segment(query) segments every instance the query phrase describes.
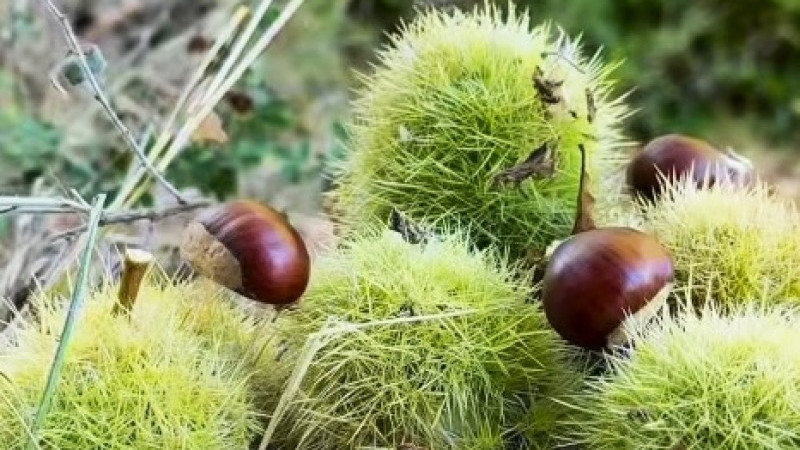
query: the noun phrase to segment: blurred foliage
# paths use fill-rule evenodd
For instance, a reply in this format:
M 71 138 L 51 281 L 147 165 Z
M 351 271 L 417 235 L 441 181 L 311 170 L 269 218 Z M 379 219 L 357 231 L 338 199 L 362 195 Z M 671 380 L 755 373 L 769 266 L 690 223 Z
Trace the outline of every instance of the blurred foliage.
M 28 180 L 41 174 L 41 170 L 44 165 L 53 161 L 57 156 L 56 151 L 60 136 L 58 130 L 47 124 L 40 122 L 29 116 L 10 113 L 6 111 L 0 111 L 0 166 L 4 167 L 13 168 L 13 172 L 17 179 Z
M 219 199 L 224 199 L 238 192 L 240 174 L 268 160 L 279 166 L 284 183 L 296 183 L 319 176 L 320 162 L 314 161 L 308 140 L 300 139 L 290 143 L 290 139 L 279 139 L 296 126 L 297 119 L 289 103 L 275 95 L 260 77 L 250 77 L 244 91 L 237 91 L 227 97 L 227 102 L 218 110 L 227 134 L 232 137 L 230 142 L 223 144 L 192 144 L 171 166 L 165 175 L 179 187 L 195 187 L 205 194 L 214 196 Z
M 640 111 L 628 121 L 628 135 L 641 141 L 669 130 L 703 135 L 725 123 L 748 123 L 754 135 L 765 141 L 785 145 L 800 136 L 800 44 L 800 0 L 613 0 L 515 0 L 516 6 L 530 8 L 536 21 L 551 20 L 572 35 L 581 34 L 589 52 L 603 46 L 606 60 L 626 60 L 617 72 L 620 92 L 633 89 L 629 103 Z M 252 110 L 242 114 L 225 101 L 217 111 L 231 141 L 225 144 L 192 144 L 170 168 L 168 175 L 179 187 L 192 186 L 221 199 L 235 194 L 243 179 L 265 164 L 277 165 L 285 183 L 304 183 L 320 175 L 325 158 L 334 158 L 346 137 L 335 123 L 347 121 L 347 111 L 335 106 L 353 85 L 352 70 L 369 71 L 376 47 L 405 20 L 413 19 L 414 7 L 470 7 L 484 0 L 309 0 L 291 26 L 285 30 L 268 57 L 261 58 L 235 88 L 237 93 L 252 100 Z M 132 159 L 120 140 L 90 139 L 76 146 L 62 125 L 48 123 L 39 112 L 41 95 L 27 95 L 29 88 L 15 91 L 0 48 L 0 191 L 25 192 L 36 177 L 45 176 L 88 195 L 99 189 L 113 194 L 117 183 Z M 169 9 L 171 19 L 155 31 L 150 45 L 156 46 L 191 26 L 194 20 L 207 9 L 231 1 L 214 0 L 192 3 L 194 13 L 182 13 L 186 0 L 173 0 L 155 6 Z M 30 8 L 17 6 L 4 18 L 0 13 L 0 41 L 21 43 L 39 39 L 38 17 Z M 94 2 L 69 1 L 76 21 L 86 20 L 84 9 Z M 151 17 L 146 14 L 125 25 L 132 30 L 145 25 Z M 121 55 L 108 54 L 109 63 L 114 65 Z M 115 45 L 102 41 L 104 52 Z M 331 145 L 323 135 L 341 141 Z M 17 80 L 18 84 L 30 86 L 30 80 Z M 492 0 L 504 7 L 508 0 Z
M 296 119 L 290 104 L 271 93 L 262 80 L 258 80 L 259 86 L 245 86 L 235 93 L 239 102 L 249 102 L 248 111 L 237 112 L 230 101 L 218 109 L 226 132 L 232 139 L 229 143 L 215 145 L 195 143 L 188 147 L 167 172 L 167 176 L 179 187 L 195 187 L 205 194 L 211 194 L 222 200 L 237 192 L 239 175 L 269 159 L 279 165 L 285 182 L 294 183 L 319 175 L 320 165 L 313 157 L 308 141 L 294 135 L 281 141 L 280 137 L 296 128 Z M 86 153 L 97 161 L 69 157 L 60 150 L 61 131 L 52 125 L 37 119 L 34 113 L 7 103 L 0 111 L 0 169 L 0 189 L 5 192 L 22 192 L 39 176 L 52 176 L 65 186 L 73 187 L 85 194 L 100 188 L 113 193 L 116 187 L 115 182 L 122 178 L 132 158 L 122 149 L 89 149 Z
M 582 34 L 584 43 L 591 51 L 602 47 L 607 59 L 624 59 L 625 63 L 616 73 L 622 90 L 634 89 L 629 102 L 640 110 L 628 123 L 630 135 L 638 139 L 647 139 L 655 134 L 673 130 L 702 134 L 714 128 L 721 117 L 746 121 L 761 139 L 778 143 L 787 143 L 800 137 L 800 30 L 800 0 L 514 0 L 516 6 L 530 8 L 536 21 L 551 20 L 571 35 Z M 353 0 L 352 5 L 371 3 L 369 8 L 357 8 L 360 17 L 371 11 L 378 23 L 387 23 L 387 15 L 395 14 L 395 20 L 409 16 L 416 2 Z M 508 0 L 495 0 L 504 7 Z
M 0 69 L 0 130 L 0 192 L 14 192 L 29 184 L 36 178 L 43 175 L 45 170 L 57 170 L 61 168 L 74 171 L 73 164 L 58 152 L 58 146 L 61 139 L 61 132 L 53 125 L 38 119 L 20 100 L 14 78 L 8 72 Z

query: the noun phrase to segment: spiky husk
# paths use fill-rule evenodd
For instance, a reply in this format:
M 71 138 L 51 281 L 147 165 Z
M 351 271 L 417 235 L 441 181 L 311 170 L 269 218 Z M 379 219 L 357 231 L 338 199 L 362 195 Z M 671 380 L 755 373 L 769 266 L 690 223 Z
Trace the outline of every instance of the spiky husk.
M 516 438 L 519 421 L 532 410 L 541 410 L 532 442 L 515 441 L 512 448 L 550 448 L 549 434 L 561 410 L 550 398 L 578 385 L 579 375 L 567 361 L 569 349 L 550 329 L 538 304 L 525 303 L 531 289 L 514 277 L 514 270 L 491 252 L 471 252 L 462 234 L 447 234 L 426 244 L 408 244 L 397 233 L 370 231 L 346 243 L 343 248 L 318 262 L 302 307 L 281 319 L 279 327 L 290 348 L 289 359 L 297 360 L 306 337 L 336 323 L 356 324 L 357 329 L 344 327 L 316 355 L 302 378 L 298 395 L 290 399 L 287 414 L 280 419 L 277 435 L 286 448 L 398 448 L 402 444 L 413 444 L 426 448 L 495 449 Z
M 765 183 L 759 182 L 747 190 L 723 183 L 712 187 L 696 187 L 689 178 L 667 182 L 666 193 L 660 201 L 646 205 L 644 209 L 645 224 L 673 255 L 678 286 L 690 289 L 695 302 L 700 305 L 711 297 L 723 310 L 744 303 L 777 302 L 800 303 L 800 265 L 796 264 L 800 251 L 800 219 L 793 204 L 771 193 Z
M 552 240 L 568 236 L 574 217 L 580 165 L 579 143 L 585 144 L 589 157 L 589 171 L 596 182 L 594 192 L 603 203 L 612 203 L 619 188 L 622 140 L 617 126 L 627 111 L 620 98 L 610 98 L 610 74 L 614 67 L 602 64 L 599 53 L 588 59 L 581 55 L 580 43 L 561 32 L 556 37 L 549 22 L 532 27 L 528 13 L 516 11 L 512 4 L 505 19 L 498 7 L 486 4 L 470 13 L 427 11 L 393 37 L 390 46 L 379 53 L 379 63 L 372 74 L 363 76 L 363 86 L 353 105 L 354 120 L 350 127 L 350 151 L 334 171 L 338 184 L 330 199 L 347 230 L 375 220 L 385 221 L 392 206 L 416 219 L 444 226 L 468 228 L 478 245 L 501 245 L 514 257 L 529 251 L 540 255 Z M 556 174 L 552 177 L 522 182 L 518 187 L 495 185 L 495 175 L 525 161 L 535 149 L 548 141 L 556 144 Z M 547 79 L 565 83 L 556 91 L 564 100 L 548 108 L 534 89 L 532 77 L 539 66 Z M 593 122 L 588 121 L 587 90 L 593 94 L 597 110 Z
M 264 341 L 259 337 L 260 320 L 249 317 L 221 298 L 221 292 L 205 285 L 144 286 L 130 318 L 111 314 L 116 288 L 109 287 L 95 294 L 88 300 L 70 345 L 53 406 L 40 432 L 42 448 L 74 449 L 157 448 L 247 448 L 257 434 L 260 418 L 248 385 L 256 356 L 245 351 L 248 346 L 258 347 Z M 42 298 L 37 301 L 37 318 L 4 335 L 0 347 L 0 396 L 4 400 L 0 412 L 0 441 L 6 449 L 24 448 L 31 422 L 41 396 L 64 320 L 65 310 L 50 299 Z
M 649 330 L 638 330 L 635 348 L 629 356 L 619 355 L 609 357 L 610 373 L 588 383 L 589 387 L 580 397 L 569 401 L 584 414 L 571 425 L 573 442 L 583 444 L 590 449 L 669 449 L 688 448 L 746 450 L 744 449 L 800 448 L 800 355 L 793 344 L 800 339 L 800 318 L 796 309 L 769 309 L 752 305 L 731 315 L 706 307 L 700 315 L 685 311 L 674 317 L 665 317 Z

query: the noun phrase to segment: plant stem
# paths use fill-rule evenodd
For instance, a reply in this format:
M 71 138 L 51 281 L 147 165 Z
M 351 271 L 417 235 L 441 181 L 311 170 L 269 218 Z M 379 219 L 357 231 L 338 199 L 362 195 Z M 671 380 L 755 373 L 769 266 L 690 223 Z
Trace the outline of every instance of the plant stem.
M 235 43 L 228 56 L 214 78 L 201 99 L 200 104 L 210 101 L 212 94 L 220 87 L 244 49 L 248 41 L 255 31 L 259 23 L 268 10 L 274 0 L 265 0 L 260 3 L 259 6 L 251 17 L 245 29 L 242 33 L 240 37 Z
M 40 210 L 45 210 L 49 211 L 56 210 L 63 210 L 63 212 L 76 212 L 85 213 L 92 209 L 81 203 L 64 198 L 38 197 L 0 196 L 0 213 L 23 211 L 37 212 Z
M 572 232 L 573 235 L 578 233 L 592 230 L 596 228 L 596 224 L 593 217 L 594 199 L 589 190 L 588 185 L 588 175 L 586 165 L 586 151 L 583 144 L 579 144 L 581 159 L 581 168 L 577 201 L 577 208 L 575 221 Z
M 0 214 L 86 214 L 92 209 L 72 200 L 56 198 L 46 198 L 4 197 L 0 196 Z M 99 222 L 100 226 L 145 220 L 156 221 L 178 214 L 191 211 L 209 206 L 213 202 L 206 200 L 176 205 L 161 209 L 152 209 L 123 211 L 112 213 L 103 212 Z M 70 237 L 82 233 L 87 230 L 87 225 L 83 225 L 52 236 L 52 241 Z
M 99 223 L 106 197 L 104 193 L 94 198 L 90 218 L 86 244 L 82 255 L 78 278 L 72 297 L 64 326 L 43 394 L 40 401 L 31 430 L 31 436 L 28 441 L 28 450 L 38 447 L 37 443 L 39 432 L 51 407 L 55 390 L 59 381 L 61 370 L 64 364 L 66 352 L 74 331 L 76 318 L 83 305 L 94 246 L 96 241 Z
M 176 198 L 179 204 L 187 203 L 177 189 L 169 183 L 153 165 L 146 156 L 131 132 L 124 124 L 111 106 L 109 101 L 102 89 L 88 64 L 83 50 L 67 18 L 55 5 L 51 0 L 44 0 L 47 7 L 60 24 L 70 49 L 76 54 L 82 69 L 94 93 L 95 98 L 104 109 L 114 125 L 122 135 L 129 147 L 134 153 L 144 167 L 151 172 L 158 182 L 162 184 L 167 191 Z

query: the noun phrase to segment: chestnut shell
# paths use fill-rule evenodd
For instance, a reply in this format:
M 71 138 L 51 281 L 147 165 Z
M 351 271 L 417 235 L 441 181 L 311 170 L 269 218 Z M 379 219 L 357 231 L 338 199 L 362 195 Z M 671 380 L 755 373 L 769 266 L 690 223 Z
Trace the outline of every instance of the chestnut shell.
M 288 221 L 284 215 L 255 201 L 243 200 L 226 204 L 198 220 L 207 231 L 225 246 L 238 261 L 241 267 L 242 287 L 236 290 L 241 295 L 260 302 L 276 305 L 286 305 L 297 301 L 302 295 L 307 287 L 310 275 L 310 258 L 306 245 L 299 233 Z
M 743 168 L 728 155 L 720 151 L 703 140 L 679 134 L 667 134 L 651 140 L 632 160 L 627 169 L 627 183 L 634 193 L 648 200 L 655 200 L 663 193 L 662 176 L 672 179 L 686 175 L 691 169 L 693 183 L 699 188 L 703 186 L 707 174 L 708 185 L 712 186 L 720 180 L 725 179 L 737 184 L 748 184 L 752 179 L 752 172 Z
M 657 295 L 673 278 L 673 260 L 667 251 L 655 238 L 634 229 L 622 227 L 609 227 L 578 233 L 562 243 L 553 253 L 544 277 L 542 299 L 546 316 L 552 327 L 566 340 L 576 345 L 592 350 L 600 350 L 607 345 L 608 336 L 621 325 L 627 314 L 632 314 L 638 311 Z

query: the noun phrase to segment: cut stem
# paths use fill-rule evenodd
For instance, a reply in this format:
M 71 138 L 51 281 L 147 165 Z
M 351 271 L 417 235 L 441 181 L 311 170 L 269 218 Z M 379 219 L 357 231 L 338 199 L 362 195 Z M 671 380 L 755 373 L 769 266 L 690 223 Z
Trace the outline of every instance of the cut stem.
M 113 309 L 113 314 L 117 315 L 122 312 L 129 314 L 136 301 L 142 281 L 154 259 L 152 254 L 143 250 L 135 249 L 129 249 L 125 252 L 122 275 L 118 293 L 118 298 Z

